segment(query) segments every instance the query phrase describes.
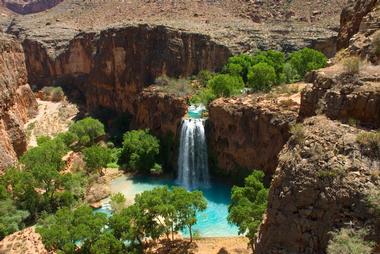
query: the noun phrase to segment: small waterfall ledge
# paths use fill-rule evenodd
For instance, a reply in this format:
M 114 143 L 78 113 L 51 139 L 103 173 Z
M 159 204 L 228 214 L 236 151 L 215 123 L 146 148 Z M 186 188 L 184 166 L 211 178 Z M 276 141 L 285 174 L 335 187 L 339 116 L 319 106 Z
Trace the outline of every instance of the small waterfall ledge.
M 190 118 L 184 118 L 181 125 L 178 165 L 178 172 L 177 183 L 188 189 L 206 188 L 210 186 L 209 175 L 207 143 L 205 133 L 205 125 L 206 119 L 200 118 L 191 118 L 195 113 L 189 110 L 188 114 Z M 192 107 L 189 109 L 193 108 L 197 116 L 199 113 L 199 107 Z

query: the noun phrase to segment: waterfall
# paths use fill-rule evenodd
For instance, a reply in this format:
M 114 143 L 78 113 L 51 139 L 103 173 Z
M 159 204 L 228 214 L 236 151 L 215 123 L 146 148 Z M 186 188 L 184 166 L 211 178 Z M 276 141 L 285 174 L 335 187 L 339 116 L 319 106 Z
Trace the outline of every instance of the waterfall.
M 180 138 L 180 145 L 178 163 L 178 174 L 177 183 L 189 189 L 193 189 L 201 187 L 209 187 L 209 178 L 208 159 L 207 148 L 204 125 L 206 121 L 203 119 L 184 119 L 182 122 Z

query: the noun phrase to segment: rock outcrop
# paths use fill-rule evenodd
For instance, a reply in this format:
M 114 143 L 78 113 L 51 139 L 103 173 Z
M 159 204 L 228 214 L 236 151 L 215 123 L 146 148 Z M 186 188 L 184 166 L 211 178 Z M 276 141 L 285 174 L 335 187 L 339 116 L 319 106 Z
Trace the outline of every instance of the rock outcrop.
M 380 128 L 380 66 L 366 66 L 362 68 L 359 74 L 347 74 L 342 66 L 338 65 L 337 65 L 313 72 L 308 75 L 307 80 L 312 82 L 302 93 L 300 113 L 301 118 L 309 117 L 318 114 L 324 114 L 332 119 L 337 119 L 346 122 L 350 121 L 366 127 L 375 128 Z
M 42 242 L 41 236 L 35 232 L 35 227 L 30 227 L 7 236 L 0 242 L 0 253 L 13 254 L 18 254 L 22 253 L 29 254 L 48 254 L 52 252 L 47 251 Z
M 378 2 L 378 0 L 350 0 L 349 4 L 343 10 L 341 15 L 340 26 L 340 30 L 338 35 L 337 44 L 337 50 L 343 49 L 349 47 L 349 42 L 353 35 L 359 32 L 359 30 L 362 20 L 374 7 Z
M 177 137 L 177 132 L 183 118 L 187 112 L 188 105 L 185 97 L 179 97 L 173 94 L 169 94 L 164 92 L 160 92 L 156 87 L 150 87 L 143 90 L 138 99 L 138 106 L 132 127 L 147 128 L 153 133 L 158 136 L 164 137 L 171 134 L 173 137 Z
M 120 28 L 108 29 L 98 33 L 84 33 L 77 36 L 66 46 L 53 54 L 49 54 L 50 50 L 47 46 L 36 41 L 25 40 L 24 45 L 30 82 L 42 86 L 58 80 L 66 87 L 74 87 L 83 93 L 89 110 L 101 107 L 112 109 L 119 112 L 127 112 L 134 115 L 138 107 L 137 102 L 138 95 L 143 88 L 153 83 L 156 77 L 164 75 L 175 77 L 192 75 L 204 69 L 215 70 L 221 68 L 231 54 L 228 48 L 218 44 L 209 37 L 204 35 L 176 30 L 161 26 L 136 25 Z
M 22 14 L 27 14 L 40 12 L 51 8 L 62 2 L 64 0 L 21 0 L 23 1 L 17 0 L 2 0 L 4 5 L 9 9 L 17 13 Z
M 233 98 L 227 99 L 221 98 L 216 100 L 209 105 L 209 113 L 208 128 L 207 132 L 210 155 L 216 164 L 217 168 L 222 169 L 223 174 L 239 176 L 246 176 L 254 169 L 259 169 L 264 171 L 269 177 L 273 173 L 277 165 L 278 160 L 277 156 L 290 136 L 289 130 L 290 124 L 295 123 L 298 113 L 299 105 L 291 100 L 290 105 L 274 99 L 267 99 L 264 97 L 250 95 L 239 98 Z
M 24 124 L 28 118 L 34 115 L 37 110 L 37 104 L 33 93 L 27 83 L 27 74 L 25 64 L 24 53 L 20 44 L 10 38 L 0 34 L 0 122 L 0 171 L 16 161 L 18 156 L 22 154 L 27 149 L 26 134 L 24 128 Z
M 350 225 L 361 228 L 365 226 L 370 227 L 375 225 L 375 217 L 365 200 L 368 192 L 380 184 L 378 175 L 380 171 L 380 163 L 379 158 L 367 157 L 356 140 L 359 130 L 353 127 L 330 120 L 323 116 L 317 116 L 308 119 L 303 123 L 302 136 L 292 136 L 280 154 L 280 160 L 270 188 L 268 208 L 266 216 L 260 230 L 255 253 L 259 254 L 290 253 L 318 254 L 325 253 L 327 244 L 330 238 L 329 232 Z M 375 240 L 379 240 L 379 231 L 373 236 Z

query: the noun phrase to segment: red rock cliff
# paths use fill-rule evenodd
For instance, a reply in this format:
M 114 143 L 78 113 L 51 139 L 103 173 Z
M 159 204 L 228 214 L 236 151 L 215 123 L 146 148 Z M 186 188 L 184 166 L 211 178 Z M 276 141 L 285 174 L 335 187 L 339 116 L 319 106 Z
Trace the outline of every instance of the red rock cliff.
M 208 131 L 209 147 L 212 158 L 216 160 L 217 167 L 223 170 L 224 174 L 245 176 L 254 169 L 259 169 L 271 175 L 276 167 L 278 160 L 277 156 L 280 151 L 290 136 L 289 129 L 289 125 L 297 120 L 298 108 L 296 102 L 294 106 L 286 107 L 281 106 L 277 101 L 269 100 L 253 96 L 245 96 L 245 97 L 234 99 L 233 98 L 227 99 L 221 98 L 211 103 L 209 107 L 209 126 Z
M 26 149 L 26 135 L 23 126 L 29 117 L 36 113 L 37 109 L 37 104 L 33 94 L 27 82 L 27 74 L 25 64 L 24 53 L 20 44 L 13 40 L 0 34 L 0 137 L 0 170 L 13 163 Z
M 176 30 L 163 26 L 136 25 L 119 28 L 108 29 L 98 33 L 84 33 L 77 36 L 68 43 L 54 51 L 38 41 L 24 40 L 24 47 L 26 54 L 29 77 L 32 84 L 45 85 L 58 80 L 65 86 L 74 86 L 84 94 L 89 110 L 99 107 L 105 107 L 121 112 L 136 113 L 138 107 L 137 102 L 138 95 L 145 86 L 152 84 L 155 78 L 163 74 L 175 77 L 192 75 L 203 69 L 213 70 L 221 68 L 231 54 L 227 47 L 215 43 L 208 36 Z

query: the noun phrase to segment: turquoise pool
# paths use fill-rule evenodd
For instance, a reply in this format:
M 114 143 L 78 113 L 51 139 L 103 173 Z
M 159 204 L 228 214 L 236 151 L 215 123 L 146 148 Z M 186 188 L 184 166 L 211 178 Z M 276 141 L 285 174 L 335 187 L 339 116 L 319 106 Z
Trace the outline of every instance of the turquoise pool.
M 197 223 L 193 229 L 199 231 L 202 237 L 211 237 L 234 236 L 238 236 L 238 230 L 236 226 L 231 225 L 227 222 L 228 208 L 230 201 L 230 194 L 231 186 L 218 182 L 212 182 L 210 188 L 204 189 L 200 189 L 203 193 L 208 202 L 208 207 L 205 211 L 198 214 L 197 217 Z M 113 194 L 119 192 L 124 194 L 127 198 L 127 202 L 132 202 L 133 198 L 135 195 L 144 191 L 153 189 L 153 188 L 165 185 L 172 186 L 176 185 L 173 179 L 166 178 L 166 179 L 146 177 L 137 177 L 129 178 L 125 175 L 114 180 L 111 185 L 111 190 Z M 106 199 L 102 208 L 97 211 L 109 214 L 111 212 Z M 186 236 L 189 234 L 186 232 L 181 232 Z

